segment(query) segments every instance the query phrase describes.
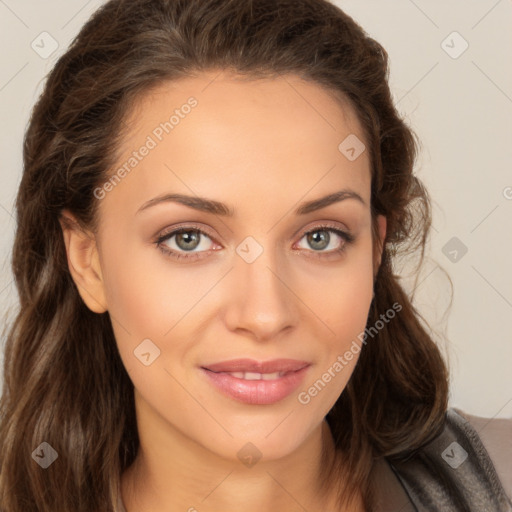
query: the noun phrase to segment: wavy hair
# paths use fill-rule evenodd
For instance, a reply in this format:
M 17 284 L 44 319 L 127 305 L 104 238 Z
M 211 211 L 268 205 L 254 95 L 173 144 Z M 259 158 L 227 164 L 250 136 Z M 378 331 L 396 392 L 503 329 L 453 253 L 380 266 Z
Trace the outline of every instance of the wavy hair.
M 375 296 L 369 311 L 367 326 L 375 326 L 381 313 L 397 302 L 402 309 L 363 349 L 350 381 L 327 416 L 337 449 L 343 456 L 345 472 L 333 466 L 324 471 L 340 470 L 340 502 L 348 502 L 360 488 L 368 509 L 374 499 L 371 469 L 377 458 L 405 459 L 438 434 L 443 426 L 448 399 L 448 370 L 439 349 L 392 267 L 396 257 L 420 250 L 422 262 L 432 219 L 429 195 L 413 171 L 418 149 L 417 138 L 397 112 L 388 86 L 388 53 L 351 18 L 328 0 L 110 0 L 95 12 L 51 71 L 34 109 L 25 135 L 23 153 L 23 173 L 16 201 L 17 224 L 12 261 L 20 308 L 8 330 L 4 356 L 3 393 L 0 404 L 0 508 L 2 512 L 65 512 L 118 511 L 120 474 L 134 461 L 139 446 L 132 383 L 119 356 L 109 313 L 95 314 L 85 306 L 70 275 L 60 220 L 64 208 L 73 213 L 81 227 L 94 231 L 98 224 L 98 201 L 92 192 L 105 181 L 115 163 L 126 120 L 135 101 L 157 85 L 210 70 L 232 70 L 248 79 L 293 74 L 320 85 L 352 104 L 362 125 L 371 164 L 372 240 L 378 242 L 377 214 L 387 217 L 387 230 L 380 267 L 375 269 Z M 58 452 L 58 460 L 44 471 L 32 460 L 31 453 L 45 440 Z

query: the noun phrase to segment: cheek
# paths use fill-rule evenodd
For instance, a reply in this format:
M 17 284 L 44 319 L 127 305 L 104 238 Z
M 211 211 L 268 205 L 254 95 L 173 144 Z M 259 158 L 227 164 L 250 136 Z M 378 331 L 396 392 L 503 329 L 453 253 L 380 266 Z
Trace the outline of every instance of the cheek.
M 326 282 L 324 292 L 310 295 L 312 308 L 322 320 L 319 324 L 316 338 L 322 342 L 318 344 L 318 363 L 310 379 L 302 388 L 297 397 L 298 403 L 307 408 L 313 417 L 325 417 L 345 388 L 354 370 L 364 346 L 360 340 L 366 326 L 372 293 L 372 283 L 371 258 L 367 258 L 362 254 L 360 259 L 355 259 L 341 271 Z
M 213 304 L 208 296 L 208 292 L 218 279 L 218 274 L 212 275 L 212 270 L 198 267 L 193 268 L 169 262 L 166 256 L 157 248 L 143 246 L 139 241 L 139 246 L 120 251 L 116 248 L 124 245 L 120 243 L 103 246 L 102 268 L 108 307 L 118 348 L 125 367 L 137 388 L 149 385 L 148 392 L 164 383 L 168 386 L 169 374 L 154 371 L 157 367 L 162 370 L 186 366 L 186 359 L 191 347 L 198 343 L 195 331 L 212 313 Z M 147 368 L 136 356 L 140 352 L 145 354 L 148 350 L 159 355 Z M 148 379 L 163 378 L 163 382 L 152 381 L 150 386 Z M 141 352 L 140 346 L 149 347 Z
M 115 247 L 123 247 L 123 243 L 104 248 L 104 257 L 102 263 L 106 295 L 109 312 L 115 321 L 124 327 L 124 337 L 127 331 L 136 337 L 161 339 L 190 309 L 193 304 L 199 300 L 203 288 L 208 287 L 202 285 L 203 279 L 199 272 L 188 272 L 182 267 L 170 263 L 157 247 L 140 244 L 131 246 L 124 243 L 126 249 L 121 252 Z
M 135 336 L 141 335 L 145 337 L 160 335 L 164 328 L 165 316 L 165 311 L 170 309 L 169 305 L 164 302 L 162 295 L 166 284 L 158 281 L 155 274 L 147 271 L 147 264 L 140 260 L 134 252 L 119 259 L 113 250 L 105 260 L 105 291 L 110 315 L 114 318 L 113 324 L 117 324 Z
M 106 253 L 104 260 L 104 277 L 108 306 L 117 345 L 123 364 L 135 387 L 148 403 L 172 406 L 171 396 L 178 396 L 180 390 L 168 372 L 170 359 L 177 365 L 182 365 L 185 352 L 185 344 L 176 339 L 176 334 L 185 322 L 180 322 L 190 307 L 178 279 L 170 278 L 169 273 L 164 274 L 146 261 L 152 249 L 129 250 L 121 253 L 113 248 Z
M 318 327 L 316 338 L 320 340 L 318 354 L 318 365 L 311 380 L 301 390 L 303 394 L 298 397 L 299 403 L 312 407 L 319 414 L 327 414 L 344 389 L 352 374 L 364 346 L 361 341 L 367 322 L 370 304 L 372 299 L 373 281 L 371 243 L 369 238 L 365 243 L 360 244 L 357 251 L 353 251 L 336 271 L 330 271 L 314 288 L 315 292 L 309 295 L 309 305 L 322 321 L 317 323 Z M 323 287 L 317 286 L 323 282 Z
M 335 269 L 324 270 L 322 275 L 316 275 L 314 282 L 308 282 L 309 291 L 303 288 L 303 296 L 308 297 L 310 307 L 323 322 L 325 334 L 338 348 L 354 336 L 363 330 L 366 324 L 370 304 L 372 299 L 373 285 L 372 260 L 369 243 L 359 249 L 351 253 L 345 262 Z

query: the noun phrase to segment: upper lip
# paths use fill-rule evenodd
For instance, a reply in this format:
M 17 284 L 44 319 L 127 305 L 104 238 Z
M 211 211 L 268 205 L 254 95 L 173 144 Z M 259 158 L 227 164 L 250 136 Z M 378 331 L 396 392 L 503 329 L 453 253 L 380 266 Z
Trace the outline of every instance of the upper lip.
M 279 359 L 264 361 L 260 362 L 252 359 L 237 359 L 210 364 L 204 366 L 202 367 L 214 372 L 244 372 L 265 373 L 284 372 L 297 371 L 309 365 L 309 362 L 291 359 Z

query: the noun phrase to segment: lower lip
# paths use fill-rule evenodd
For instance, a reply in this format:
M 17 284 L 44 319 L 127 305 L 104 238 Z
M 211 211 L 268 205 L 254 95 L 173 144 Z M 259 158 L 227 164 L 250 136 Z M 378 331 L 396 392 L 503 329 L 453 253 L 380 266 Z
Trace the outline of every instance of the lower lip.
M 307 366 L 297 371 L 291 372 L 275 380 L 246 380 L 235 377 L 226 373 L 216 373 L 201 367 L 201 369 L 215 386 L 222 392 L 229 397 L 248 404 L 259 405 L 266 405 L 278 402 L 290 395 L 300 385 L 304 378 L 309 366 Z

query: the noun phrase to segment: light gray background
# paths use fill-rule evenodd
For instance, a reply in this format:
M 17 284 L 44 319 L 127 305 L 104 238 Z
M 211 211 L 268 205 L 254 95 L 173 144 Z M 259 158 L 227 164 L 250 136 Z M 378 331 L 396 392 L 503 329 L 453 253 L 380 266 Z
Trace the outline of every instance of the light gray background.
M 431 325 L 434 335 L 448 356 L 451 370 L 451 404 L 472 414 L 490 417 L 512 417 L 512 257 L 512 66 L 512 0 L 462 0 L 458 1 L 424 0 L 337 0 L 338 4 L 389 51 L 391 67 L 390 81 L 399 109 L 422 140 L 422 151 L 417 163 L 417 171 L 433 197 L 433 228 L 427 261 L 416 285 L 414 303 Z M 0 152 L 1 156 L 0 191 L 0 303 L 3 315 L 2 325 L 13 316 L 16 305 L 16 293 L 10 269 L 10 254 L 14 233 L 13 204 L 21 173 L 22 139 L 32 106 L 41 91 L 45 76 L 90 15 L 102 2 L 98 0 L 0 0 L 0 42 L 2 50 L 0 72 Z M 42 50 L 51 50 L 50 39 L 41 32 L 48 32 L 59 46 L 49 58 L 43 58 L 30 46 L 34 40 Z M 452 309 L 446 313 L 451 288 L 442 270 L 448 272 L 454 284 L 454 301 Z M 403 284 L 411 291 L 415 283 L 406 277 Z M 461 243 L 468 249 L 462 256 Z

